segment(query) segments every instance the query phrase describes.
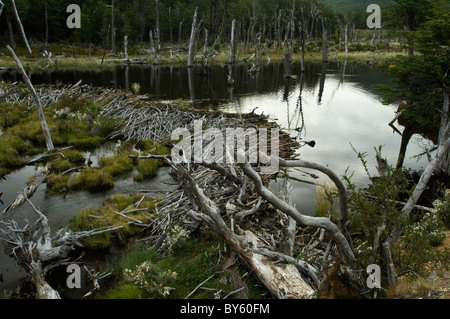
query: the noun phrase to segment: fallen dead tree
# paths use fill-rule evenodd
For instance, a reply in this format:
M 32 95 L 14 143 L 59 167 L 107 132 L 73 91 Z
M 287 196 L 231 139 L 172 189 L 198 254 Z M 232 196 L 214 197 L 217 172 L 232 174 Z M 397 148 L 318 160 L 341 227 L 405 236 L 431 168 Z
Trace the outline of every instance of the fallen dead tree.
M 62 265 L 67 265 L 75 262 L 69 257 L 69 253 L 77 247 L 82 247 L 81 240 L 88 237 L 122 228 L 122 226 L 81 232 L 66 232 L 62 229 L 52 236 L 47 217 L 33 205 L 24 193 L 23 196 L 37 215 L 37 219 L 33 225 L 27 224 L 22 227 L 14 220 L 6 221 L 0 221 L 0 238 L 5 244 L 5 249 L 9 255 L 14 257 L 17 261 L 28 273 L 35 288 L 37 299 L 60 299 L 59 293 L 49 285 L 46 279 L 46 275 L 53 269 Z

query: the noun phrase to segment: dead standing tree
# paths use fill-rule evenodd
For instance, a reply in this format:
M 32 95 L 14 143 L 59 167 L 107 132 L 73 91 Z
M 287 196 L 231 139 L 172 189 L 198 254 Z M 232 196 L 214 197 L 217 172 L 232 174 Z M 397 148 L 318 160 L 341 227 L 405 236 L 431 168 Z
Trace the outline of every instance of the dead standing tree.
M 29 44 L 23 27 L 18 11 L 14 0 L 11 0 L 11 4 L 13 9 L 14 15 L 16 19 L 22 38 L 27 48 L 29 53 L 32 54 L 32 49 L 31 49 Z M 3 6 L 2 5 L 1 10 L 3 10 Z
M 192 24 L 191 33 L 189 44 L 188 63 L 188 67 L 190 68 L 194 67 L 195 63 L 196 45 L 196 39 L 198 31 L 199 25 L 197 21 L 198 12 L 198 8 L 197 7 L 193 16 L 193 20 Z
M 8 45 L 7 48 L 13 57 L 18 66 L 21 73 L 24 81 L 28 88 L 34 100 L 43 131 L 46 143 L 47 149 L 50 151 L 54 149 L 52 140 L 49 129 L 47 124 L 40 100 L 24 69 L 19 59 L 16 55 L 13 49 Z
M 0 0 L 0 18 L 1 18 L 4 7 L 5 6 L 3 2 Z

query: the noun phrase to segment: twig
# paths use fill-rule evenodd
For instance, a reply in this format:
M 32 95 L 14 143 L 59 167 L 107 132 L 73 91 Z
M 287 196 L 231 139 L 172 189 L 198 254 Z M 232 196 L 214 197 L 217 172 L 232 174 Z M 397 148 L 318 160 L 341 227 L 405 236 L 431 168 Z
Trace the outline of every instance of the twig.
M 190 293 L 184 298 L 187 299 L 192 295 L 203 285 L 208 281 L 214 277 L 214 274 L 213 274 L 201 283 Z

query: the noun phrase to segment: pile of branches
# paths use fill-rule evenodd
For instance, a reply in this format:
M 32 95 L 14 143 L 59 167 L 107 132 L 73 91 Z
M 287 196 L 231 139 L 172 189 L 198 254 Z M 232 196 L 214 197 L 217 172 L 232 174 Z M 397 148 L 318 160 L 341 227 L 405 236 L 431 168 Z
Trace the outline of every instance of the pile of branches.
M 42 85 L 34 86 L 41 102 L 41 106 L 45 108 L 59 102 L 64 95 L 69 96 L 78 96 L 89 99 L 95 102 L 101 102 L 113 94 L 120 92 L 114 89 L 102 88 L 93 88 L 92 86 L 85 84 L 83 86 L 81 80 L 74 85 L 70 84 L 57 87 L 50 85 Z M 19 85 L 19 81 L 13 83 L 1 83 L 0 88 L 0 100 L 9 103 L 14 103 L 28 105 L 31 107 L 35 104 L 32 96 L 28 91 L 25 86 Z
M 326 167 L 313 163 L 295 160 L 298 143 L 287 134 L 281 132 L 279 153 L 280 171 L 270 175 L 259 174 L 264 164 L 236 163 L 209 163 L 193 158 L 185 163 L 175 163 L 170 156 L 148 154 L 141 156 L 130 156 L 139 159 L 163 159 L 171 168 L 171 173 L 181 186 L 176 191 L 169 194 L 157 207 L 160 218 L 149 223 L 147 241 L 160 248 L 167 236 L 166 230 L 178 224 L 192 231 L 201 227 L 207 227 L 217 232 L 255 274 L 270 292 L 277 298 L 312 298 L 333 263 L 342 264 L 342 272 L 359 291 L 363 291 L 363 283 L 346 227 L 348 214 L 346 189 L 340 178 Z M 184 110 L 171 105 L 161 107 L 119 97 L 105 106 L 105 115 L 123 119 L 123 123 L 112 136 L 126 140 L 151 139 L 160 142 L 170 141 L 172 132 L 181 127 L 193 132 L 190 140 L 196 139 L 195 122 L 201 121 L 202 127 L 215 128 L 225 135 L 228 129 L 238 128 L 273 128 L 278 126 L 252 113 L 239 116 L 213 112 L 196 112 Z M 340 192 L 341 224 L 336 225 L 327 218 L 316 218 L 302 215 L 292 202 L 288 168 L 301 167 L 320 171 L 332 179 Z M 271 181 L 284 176 L 284 193 L 277 196 L 266 187 Z M 209 151 L 213 146 L 212 140 L 202 140 L 202 149 Z M 249 156 L 250 148 L 246 154 L 232 154 Z

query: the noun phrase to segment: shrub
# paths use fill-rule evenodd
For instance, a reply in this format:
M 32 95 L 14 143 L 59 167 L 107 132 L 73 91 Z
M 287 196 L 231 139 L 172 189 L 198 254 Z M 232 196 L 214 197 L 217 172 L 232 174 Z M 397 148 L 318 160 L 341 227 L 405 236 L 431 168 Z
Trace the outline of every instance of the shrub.
M 444 229 L 440 226 L 439 219 L 437 214 L 426 213 L 419 221 L 405 227 L 404 232 L 405 237 L 408 242 L 414 243 L 427 242 L 431 246 L 438 246 L 445 240 L 446 236 Z
M 440 219 L 444 224 L 447 228 L 450 228 L 450 189 L 447 189 L 442 200 L 437 200 L 433 202 L 433 206 L 435 207 L 437 215 L 438 215 Z
M 157 266 L 148 261 L 145 261 L 134 269 L 124 269 L 123 274 L 126 281 L 131 283 L 141 289 L 145 290 L 149 296 L 153 298 L 162 297 L 166 297 L 170 295 L 170 291 L 175 288 L 168 286 L 172 284 L 177 277 L 177 273 L 169 270 L 163 271 Z

